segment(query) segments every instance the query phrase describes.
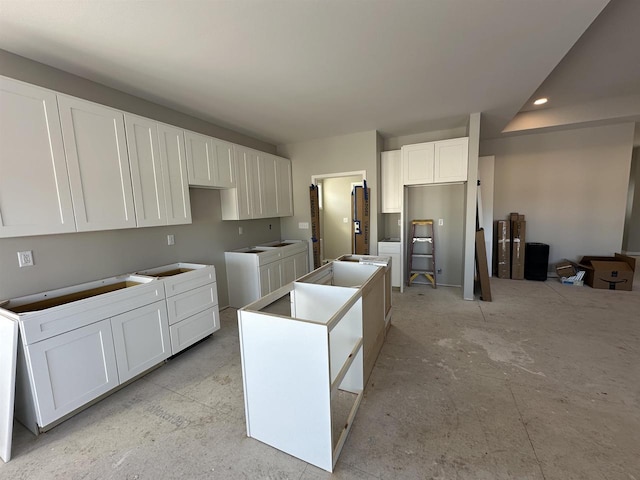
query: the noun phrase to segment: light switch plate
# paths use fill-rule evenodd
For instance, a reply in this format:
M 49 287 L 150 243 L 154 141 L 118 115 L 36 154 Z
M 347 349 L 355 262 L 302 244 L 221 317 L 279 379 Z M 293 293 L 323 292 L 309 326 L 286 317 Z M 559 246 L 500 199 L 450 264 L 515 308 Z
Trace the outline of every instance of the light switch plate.
M 309 229 L 309 223 L 307 222 L 299 222 L 299 229 Z
M 21 252 L 17 252 L 19 264 L 19 267 L 23 267 L 32 266 L 34 265 L 33 255 L 32 251 L 23 251 Z

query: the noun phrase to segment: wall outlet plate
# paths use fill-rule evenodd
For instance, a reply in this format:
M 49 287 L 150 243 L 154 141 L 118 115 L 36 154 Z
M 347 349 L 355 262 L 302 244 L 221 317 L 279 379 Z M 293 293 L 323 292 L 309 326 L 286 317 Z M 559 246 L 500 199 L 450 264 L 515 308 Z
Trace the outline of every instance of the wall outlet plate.
M 173 234 L 169 234 L 168 236 L 167 234 L 167 245 L 172 246 L 170 245 L 175 245 L 175 237 Z
M 300 230 L 301 229 L 309 229 L 309 223 L 307 222 L 299 222 L 298 226 Z
M 32 266 L 34 265 L 33 255 L 32 251 L 23 251 L 21 252 L 17 252 L 18 257 L 19 267 L 23 267 Z

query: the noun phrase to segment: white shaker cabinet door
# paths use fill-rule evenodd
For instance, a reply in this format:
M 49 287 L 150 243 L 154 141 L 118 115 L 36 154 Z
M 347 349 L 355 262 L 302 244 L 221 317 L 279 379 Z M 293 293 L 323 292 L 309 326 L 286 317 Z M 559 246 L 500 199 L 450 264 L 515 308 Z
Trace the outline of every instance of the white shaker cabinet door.
M 401 147 L 402 156 L 403 180 L 403 185 L 412 185 L 429 184 L 434 182 L 434 142 L 408 145 Z
M 127 141 L 136 214 L 137 226 L 142 227 L 165 225 L 167 221 L 167 215 L 165 201 L 165 189 L 159 148 L 157 122 L 125 112 L 125 121 L 127 137 Z
M 293 215 L 292 184 L 292 167 L 290 159 L 275 156 L 276 162 L 277 194 L 277 215 L 280 217 Z
M 236 186 L 235 169 L 235 162 L 233 148 L 233 144 L 213 138 L 213 147 L 215 156 L 216 176 L 214 184 L 215 187 L 224 188 L 232 188 Z
M 282 263 L 281 261 L 277 261 L 270 264 L 264 265 L 259 268 L 259 272 L 261 296 L 266 295 L 276 290 L 282 286 L 281 271 Z
M 215 186 L 216 169 L 212 138 L 204 135 L 189 131 L 185 131 L 185 139 L 188 176 L 189 185 L 207 187 L 211 187 Z
M 0 76 L 0 238 L 22 236 L 72 232 L 76 230 L 61 130 L 55 93 L 47 90 Z
M 159 301 L 130 311 L 111 318 L 111 322 L 119 376 L 121 384 L 163 361 L 171 355 L 171 346 L 167 313 L 165 301 Z
M 402 173 L 402 159 L 400 150 L 381 152 L 381 169 L 382 201 L 382 213 L 400 213 L 402 210 L 403 192 Z
M 128 155 L 126 145 L 123 113 L 107 107 L 64 95 L 58 95 L 58 102 L 76 222 L 77 230 L 82 231 L 104 230 L 136 227 L 134 204 Z
M 306 250 L 293 256 L 294 260 L 295 272 L 295 280 L 301 277 L 309 272 L 309 265 L 308 254 Z
M 163 177 L 167 218 L 167 224 L 171 225 L 192 223 L 189 188 L 184 135 L 184 130 L 163 124 L 158 124 L 158 132 L 161 162 L 163 169 Z
M 464 137 L 448 140 L 435 142 L 434 161 L 435 169 L 434 182 L 439 183 L 466 181 L 468 176 L 468 138 Z
M 36 400 L 38 422 L 40 426 L 44 427 L 116 387 L 119 382 L 110 321 L 107 319 L 60 335 L 55 336 L 28 346 L 27 351 L 28 361 L 32 369 Z
M 258 169 L 259 189 L 261 212 L 260 217 L 269 218 L 278 216 L 277 187 L 278 182 L 276 164 L 276 157 L 272 155 L 260 153 L 258 157 Z

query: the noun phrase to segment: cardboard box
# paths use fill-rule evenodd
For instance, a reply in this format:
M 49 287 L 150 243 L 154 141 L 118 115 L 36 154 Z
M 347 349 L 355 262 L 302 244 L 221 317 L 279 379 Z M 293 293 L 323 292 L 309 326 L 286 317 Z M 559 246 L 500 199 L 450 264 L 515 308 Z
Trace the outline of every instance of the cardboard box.
M 576 275 L 576 270 L 574 266 L 571 262 L 567 260 L 563 260 L 563 261 L 556 263 L 556 273 L 559 279 L 571 277 Z
M 511 264 L 511 246 L 510 221 L 506 220 L 500 220 L 496 222 L 496 271 L 498 278 L 510 278 Z
M 581 259 L 579 263 L 580 268 L 584 268 L 586 275 L 586 283 L 593 288 L 631 291 L 633 287 L 633 280 L 635 268 L 635 260 L 634 258 L 616 253 L 614 257 L 608 257 L 586 256 Z
M 524 279 L 525 261 L 525 238 L 526 222 L 524 221 L 517 220 L 511 222 L 512 241 L 511 248 L 512 246 L 511 263 L 511 278 L 520 280 Z

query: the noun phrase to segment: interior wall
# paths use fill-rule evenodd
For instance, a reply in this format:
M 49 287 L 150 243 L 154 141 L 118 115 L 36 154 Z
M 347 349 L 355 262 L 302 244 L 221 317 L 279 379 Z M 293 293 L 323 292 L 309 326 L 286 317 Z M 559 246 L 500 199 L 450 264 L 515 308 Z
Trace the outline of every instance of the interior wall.
M 361 176 L 348 176 L 323 179 L 323 212 L 322 235 L 324 246 L 324 259 L 334 259 L 345 254 L 352 253 L 352 239 L 351 235 L 353 218 L 352 207 L 351 184 L 361 182 Z M 347 222 L 343 222 L 346 217 Z
M 640 255 L 640 147 L 633 148 L 633 150 L 627 202 L 627 212 L 625 222 L 623 244 L 623 250 L 633 255 Z
M 0 300 L 49 290 L 179 261 L 213 263 L 216 267 L 220 306 L 228 305 L 224 251 L 280 239 L 280 222 L 278 218 L 239 222 L 221 221 L 220 194 L 216 190 L 190 189 L 193 224 L 180 226 L 160 227 L 0 239 Z M 275 154 L 275 146 L 262 142 L 99 84 L 4 51 L 0 49 L 0 74 L 192 130 Z M 35 262 L 34 267 L 18 268 L 17 251 L 32 250 Z M 166 234 L 175 234 L 175 246 L 167 246 Z M 238 235 L 238 226 L 243 226 L 244 234 Z
M 281 219 L 282 238 L 308 240 L 311 236 L 311 229 L 298 228 L 301 222 L 310 224 L 309 186 L 313 175 L 324 175 L 343 172 L 366 171 L 367 184 L 371 192 L 371 212 L 370 239 L 371 243 L 370 252 L 373 255 L 377 254 L 378 222 L 378 176 L 377 172 L 379 161 L 377 155 L 377 132 L 373 130 L 358 133 L 278 146 L 278 154 L 292 160 L 294 216 Z
M 462 286 L 464 227 L 465 214 L 464 203 L 464 184 L 454 184 L 450 185 L 437 185 L 414 187 L 408 188 L 408 200 L 406 220 L 406 229 L 408 242 L 411 242 L 411 221 L 415 219 L 433 219 L 436 250 L 437 285 Z M 443 219 L 443 226 L 438 225 L 438 219 Z M 426 281 L 425 277 L 420 277 L 419 281 Z
M 408 135 L 384 138 L 383 141 L 383 151 L 397 150 L 406 145 L 428 142 L 436 141 L 468 136 L 468 127 L 465 125 L 458 127 L 444 130 L 430 131 Z
M 575 260 L 584 255 L 610 255 L 621 250 L 634 132 L 634 123 L 621 124 L 535 134 L 483 141 L 480 148 L 482 155 L 495 155 L 494 219 L 501 219 L 516 211 L 526 215 L 527 224 L 526 241 L 550 244 L 550 265 L 565 258 Z
M 278 219 L 230 221 L 221 221 L 220 191 L 216 190 L 200 189 L 190 189 L 193 223 L 189 225 L 144 228 L 0 239 L 0 300 L 49 290 L 155 267 L 180 261 L 215 265 L 219 300 L 221 308 L 228 305 L 226 274 L 224 251 L 280 239 L 280 227 Z M 19 268 L 16 251 L 33 250 L 34 267 Z M 175 234 L 175 245 L 167 246 L 167 234 Z M 243 229 L 243 235 L 238 235 L 240 225 Z
M 400 213 L 391 213 L 389 214 L 384 214 L 383 217 L 384 233 L 383 237 L 387 239 L 400 239 L 400 226 L 399 222 L 401 218 Z

